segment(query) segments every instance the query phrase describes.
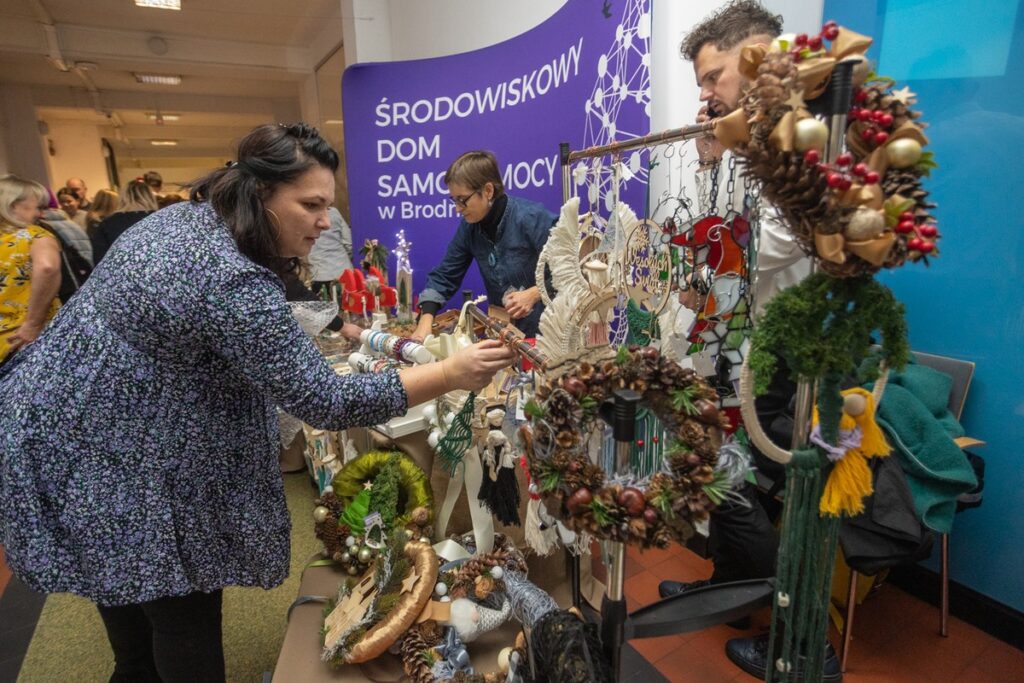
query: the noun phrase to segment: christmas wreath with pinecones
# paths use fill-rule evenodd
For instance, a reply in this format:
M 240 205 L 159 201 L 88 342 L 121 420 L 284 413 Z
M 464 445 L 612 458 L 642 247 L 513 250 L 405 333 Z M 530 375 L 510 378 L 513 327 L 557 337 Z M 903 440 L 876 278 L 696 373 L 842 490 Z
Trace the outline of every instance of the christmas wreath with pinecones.
M 531 423 L 520 431 L 530 472 L 549 511 L 560 510 L 567 527 L 599 538 L 651 547 L 665 547 L 673 540 L 684 541 L 694 534 L 693 523 L 702 520 L 722 497 L 727 486 L 715 468 L 723 430 L 729 428 L 729 420 L 717 407 L 718 394 L 703 378 L 650 348 L 620 347 L 616 354 L 606 349 L 550 369 L 525 411 Z M 641 406 L 650 409 L 675 440 L 666 446 L 663 469 L 647 479 L 634 481 L 621 477 L 610 480 L 604 469 L 590 460 L 586 444 L 592 431 L 600 426 L 599 407 L 618 388 L 632 389 L 642 395 Z
M 906 261 L 924 261 L 937 254 L 938 229 L 922 181 L 935 166 L 931 153 L 922 149 L 927 143 L 918 111 L 910 109 L 916 98 L 907 87 L 895 90 L 893 80 L 872 74 L 864 55 L 872 40 L 828 21 L 818 36 L 787 34 L 776 39 L 771 46 L 757 45 L 743 48 L 739 68 L 750 84 L 737 110 L 716 122 L 715 137 L 747 162 L 748 172 L 760 183 L 762 195 L 772 203 L 804 250 L 817 258 L 821 268 L 833 277 L 858 277 L 901 265 Z M 829 137 L 829 127 L 810 113 L 808 103 L 821 95 L 838 63 L 853 60 L 853 103 L 847 114 L 846 142 L 849 150 L 827 164 L 822 156 Z

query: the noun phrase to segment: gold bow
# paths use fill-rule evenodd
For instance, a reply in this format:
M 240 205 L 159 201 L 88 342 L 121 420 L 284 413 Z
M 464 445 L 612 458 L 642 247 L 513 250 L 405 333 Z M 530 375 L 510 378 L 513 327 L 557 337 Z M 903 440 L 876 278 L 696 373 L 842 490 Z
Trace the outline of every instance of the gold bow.
M 814 236 L 816 252 L 820 258 L 838 264 L 846 263 L 846 252 L 850 252 L 877 267 L 881 267 L 886 260 L 896 239 L 896 235 L 890 231 L 886 231 L 882 235 L 868 240 L 858 241 L 849 241 L 840 233 L 824 234 L 816 232 Z
M 883 176 L 888 168 L 889 164 L 885 148 L 895 140 L 904 139 L 912 139 L 918 142 L 923 148 L 929 142 L 920 126 L 910 121 L 907 121 L 890 133 L 885 143 L 872 150 L 868 144 L 859 136 L 864 126 L 856 125 L 850 126 L 847 132 L 847 147 L 860 157 L 867 157 L 865 161 L 868 167 Z

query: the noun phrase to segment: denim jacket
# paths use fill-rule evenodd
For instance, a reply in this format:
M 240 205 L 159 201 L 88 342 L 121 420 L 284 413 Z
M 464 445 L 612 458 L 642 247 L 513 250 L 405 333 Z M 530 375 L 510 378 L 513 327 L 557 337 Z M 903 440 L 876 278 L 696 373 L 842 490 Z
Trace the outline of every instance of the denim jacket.
M 498 225 L 495 242 L 488 239 L 477 225 L 461 221 L 441 263 L 430 272 L 425 289 L 420 295 L 419 302 L 435 302 L 442 306 L 457 293 L 471 262 L 475 259 L 483 278 L 489 302 L 501 307 L 503 294 L 510 288 L 526 289 L 536 285 L 535 274 L 538 257 L 547 240 L 556 216 L 539 203 L 509 196 L 504 214 Z M 536 336 L 543 304 L 538 303 L 527 317 L 512 322 L 529 337 Z

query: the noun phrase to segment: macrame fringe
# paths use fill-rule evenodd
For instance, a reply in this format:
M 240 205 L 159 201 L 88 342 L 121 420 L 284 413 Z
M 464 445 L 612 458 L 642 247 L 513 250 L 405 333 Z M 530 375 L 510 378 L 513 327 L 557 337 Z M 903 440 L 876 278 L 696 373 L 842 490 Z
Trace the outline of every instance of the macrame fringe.
M 776 590 L 770 635 L 766 682 L 771 683 L 784 683 L 822 680 L 832 572 L 836 550 L 839 519 L 831 516 L 819 517 L 818 506 L 824 486 L 822 464 L 825 459 L 815 447 L 795 450 L 787 469 L 787 482 L 776 581 Z
M 531 486 L 524 525 L 525 542 L 538 556 L 546 556 L 550 554 L 556 549 L 558 544 L 557 533 L 554 525 L 549 525 L 543 522 L 540 515 L 540 508 L 542 504 L 539 494 L 535 493 L 535 487 Z
M 521 526 L 519 515 L 520 494 L 514 466 L 505 466 L 503 462 L 497 471 L 497 477 L 493 480 L 485 472 L 478 495 L 478 498 L 501 523 L 506 525 Z

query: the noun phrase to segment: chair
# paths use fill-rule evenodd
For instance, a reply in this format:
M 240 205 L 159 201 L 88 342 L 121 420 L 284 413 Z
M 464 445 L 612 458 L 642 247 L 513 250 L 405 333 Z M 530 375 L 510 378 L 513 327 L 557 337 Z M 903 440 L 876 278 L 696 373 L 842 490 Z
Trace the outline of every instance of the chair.
M 961 417 L 975 369 L 973 362 L 920 352 L 913 352 L 918 364 L 937 370 L 950 376 L 952 381 L 948 407 L 958 421 Z M 941 586 L 940 609 L 940 634 L 944 637 L 948 637 L 949 599 L 949 534 L 940 534 L 940 582 Z M 841 671 L 845 673 L 850 646 L 856 602 L 858 572 L 851 567 L 847 596 L 846 616 L 844 621 L 841 638 L 842 645 L 840 663 Z M 965 436 L 955 439 L 955 443 L 962 449 L 984 446 L 986 442 Z

